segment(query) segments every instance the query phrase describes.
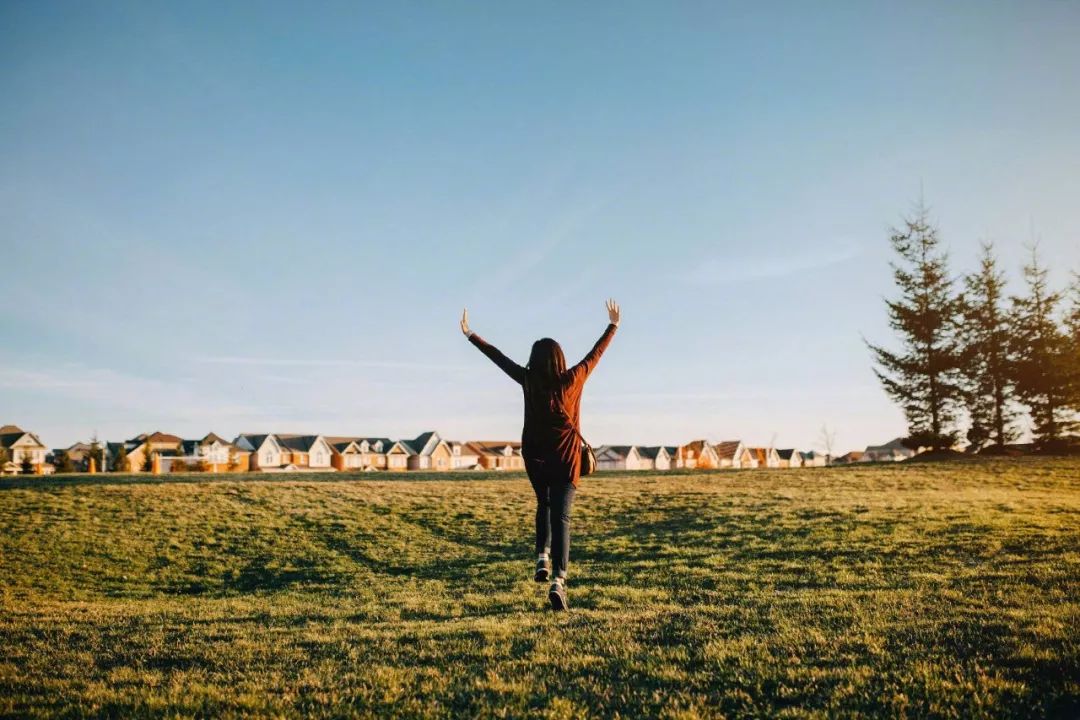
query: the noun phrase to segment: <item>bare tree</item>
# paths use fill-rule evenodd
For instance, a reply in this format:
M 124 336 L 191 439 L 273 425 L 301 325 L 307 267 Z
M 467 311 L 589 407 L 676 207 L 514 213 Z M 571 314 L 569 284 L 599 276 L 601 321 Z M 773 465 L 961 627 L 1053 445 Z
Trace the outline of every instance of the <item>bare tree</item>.
M 827 462 L 831 462 L 834 455 L 834 451 L 837 435 L 835 429 L 831 430 L 826 423 L 823 422 L 820 431 L 818 442 L 819 447 L 823 449 L 825 453 Z

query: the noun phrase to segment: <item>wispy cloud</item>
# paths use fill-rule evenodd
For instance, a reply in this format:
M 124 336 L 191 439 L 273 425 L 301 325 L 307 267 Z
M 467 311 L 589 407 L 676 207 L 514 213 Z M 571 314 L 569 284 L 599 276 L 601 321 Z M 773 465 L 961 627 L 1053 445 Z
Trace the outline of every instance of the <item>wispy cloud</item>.
M 466 365 L 450 365 L 442 363 L 420 363 L 408 361 L 380 360 L 314 359 L 292 358 L 279 358 L 244 356 L 206 356 L 195 359 L 200 363 L 222 365 L 275 367 L 320 368 L 368 368 L 434 370 L 470 370 L 475 366 Z
M 686 277 L 695 284 L 711 285 L 731 284 L 750 281 L 784 278 L 799 274 L 844 264 L 859 257 L 860 252 L 854 244 L 842 243 L 820 249 L 811 247 L 792 253 L 773 254 L 766 256 L 752 254 L 740 256 L 733 253 L 719 253 L 715 256 L 702 259 Z

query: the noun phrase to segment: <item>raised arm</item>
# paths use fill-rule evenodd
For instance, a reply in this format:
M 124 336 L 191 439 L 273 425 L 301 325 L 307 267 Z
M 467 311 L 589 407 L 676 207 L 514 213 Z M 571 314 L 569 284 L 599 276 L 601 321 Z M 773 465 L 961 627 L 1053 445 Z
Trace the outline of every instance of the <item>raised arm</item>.
M 510 359 L 494 346 L 484 340 L 478 335 L 470 330 L 468 323 L 467 308 L 463 313 L 461 324 L 462 331 L 473 345 L 475 346 L 516 382 L 521 385 L 524 381 L 525 369 Z
M 579 374 L 587 377 L 592 371 L 614 336 L 617 327 L 620 321 L 620 309 L 614 301 L 609 299 L 606 304 L 609 316 L 609 323 L 604 332 L 592 348 L 580 362 L 570 370 L 576 378 Z

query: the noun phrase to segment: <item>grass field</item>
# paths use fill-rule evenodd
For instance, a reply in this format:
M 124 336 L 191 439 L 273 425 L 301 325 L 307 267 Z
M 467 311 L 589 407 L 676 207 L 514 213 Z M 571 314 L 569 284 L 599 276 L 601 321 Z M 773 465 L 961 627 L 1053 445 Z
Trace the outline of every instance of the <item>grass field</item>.
M 958 717 L 1079 717 L 1080 699 L 1080 459 L 1025 459 L 967 463 L 699 474 L 606 474 L 584 480 L 575 508 L 568 614 L 548 611 L 545 586 L 532 583 L 531 492 L 523 476 L 355 477 L 43 479 L 0 481 L 0 716 L 228 716 L 249 715 L 493 717 L 839 717 L 861 715 Z

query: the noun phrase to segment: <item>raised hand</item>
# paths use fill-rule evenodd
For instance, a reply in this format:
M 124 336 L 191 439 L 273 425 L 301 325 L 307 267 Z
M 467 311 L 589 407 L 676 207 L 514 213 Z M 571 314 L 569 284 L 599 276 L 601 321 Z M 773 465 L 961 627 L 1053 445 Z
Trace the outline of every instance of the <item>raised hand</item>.
M 620 321 L 620 310 L 618 304 L 612 299 L 608 299 L 606 303 L 606 307 L 609 315 L 609 319 L 612 324 L 618 326 Z
M 468 317 L 467 308 L 463 310 L 463 314 L 460 322 L 460 326 L 462 331 L 465 336 L 470 336 L 470 330 L 468 322 Z

